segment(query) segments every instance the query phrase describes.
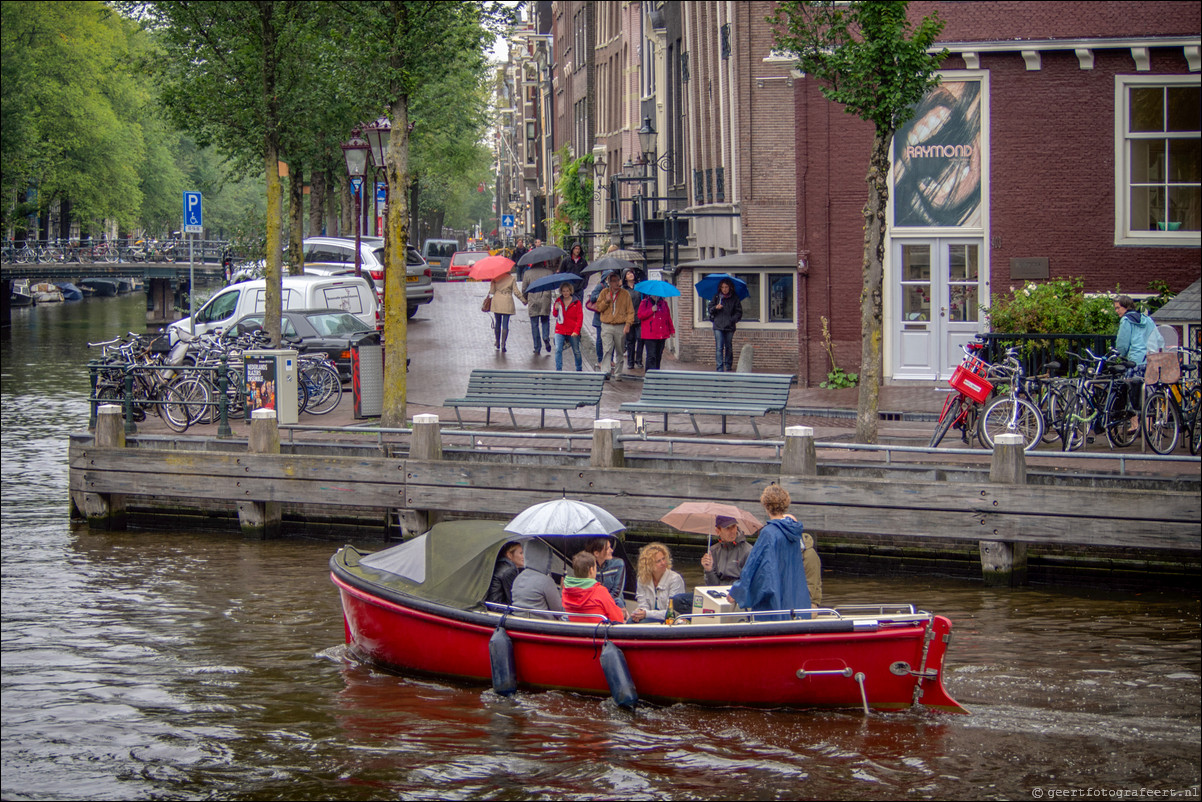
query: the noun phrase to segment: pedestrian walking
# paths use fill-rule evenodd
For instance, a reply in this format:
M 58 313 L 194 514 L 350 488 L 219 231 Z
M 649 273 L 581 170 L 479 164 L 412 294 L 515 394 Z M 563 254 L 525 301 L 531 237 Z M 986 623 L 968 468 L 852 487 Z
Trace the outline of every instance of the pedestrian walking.
M 570 344 L 574 355 L 576 372 L 582 372 L 582 359 L 580 347 L 580 337 L 583 320 L 583 306 L 574 294 L 574 282 L 563 282 L 559 288 L 559 297 L 552 303 L 551 314 L 555 321 L 555 369 L 562 372 L 562 358 L 565 343 Z
M 626 339 L 626 360 L 627 368 L 643 367 L 643 343 L 641 337 L 641 320 L 636 313 L 636 319 Z M 639 309 L 643 294 L 633 289 L 638 280 L 638 273 L 633 269 L 627 269 L 624 273 L 624 286 L 630 294 L 633 308 Z
M 544 344 L 548 355 L 552 352 L 550 321 L 550 309 L 552 301 L 552 291 L 527 292 L 527 288 L 535 281 L 552 273 L 547 263 L 539 263 L 527 268 L 521 280 L 521 287 L 518 297 L 527 306 L 530 322 L 534 356 L 540 356 Z
M 662 357 L 667 339 L 675 334 L 669 303 L 666 299 L 650 295 L 644 293 L 639 307 L 638 316 L 641 322 L 642 338 L 645 354 L 645 367 L 647 371 L 660 370 Z
M 503 352 L 507 352 L 507 341 L 509 333 L 509 320 L 515 312 L 514 291 L 516 280 L 511 273 L 505 273 L 492 280 L 489 291 L 490 309 L 494 317 L 495 348 Z
M 606 372 L 606 378 L 620 378 L 624 362 L 623 358 L 626 336 L 634 325 L 635 311 L 631 303 L 630 293 L 622 287 L 622 279 L 616 270 L 607 275 L 607 285 L 597 296 L 596 306 L 600 316 L 604 353 L 601 359 L 602 364 L 608 363 L 612 357 L 614 366 Z

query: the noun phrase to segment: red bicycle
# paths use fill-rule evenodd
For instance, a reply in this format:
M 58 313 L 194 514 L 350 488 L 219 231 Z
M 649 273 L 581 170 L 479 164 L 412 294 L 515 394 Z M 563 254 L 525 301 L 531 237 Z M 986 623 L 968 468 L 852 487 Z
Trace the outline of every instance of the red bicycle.
M 975 354 L 985 347 L 983 342 L 971 342 L 964 345 L 965 357 L 948 381 L 955 392 L 950 393 L 945 401 L 935 430 L 928 446 L 935 449 L 953 426 L 961 430 L 961 435 L 965 444 L 970 444 L 971 439 L 977 436 L 983 404 L 993 390 L 993 386 L 987 378 L 990 366 Z

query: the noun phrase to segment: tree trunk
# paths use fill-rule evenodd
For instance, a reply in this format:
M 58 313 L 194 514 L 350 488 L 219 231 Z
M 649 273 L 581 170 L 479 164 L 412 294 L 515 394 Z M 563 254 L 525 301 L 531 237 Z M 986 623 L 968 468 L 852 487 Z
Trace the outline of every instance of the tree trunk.
M 290 167 L 289 188 L 289 245 L 288 268 L 289 275 L 303 275 L 304 205 L 303 181 L 304 167 L 299 161 L 295 161 Z
M 404 427 L 406 418 L 407 374 L 407 325 L 406 246 L 408 239 L 408 195 L 406 183 L 408 176 L 408 97 L 402 93 L 390 106 L 392 131 L 386 158 L 389 197 L 385 225 L 385 313 L 384 317 L 385 365 L 383 410 L 381 425 L 385 427 Z
M 309 228 L 310 236 L 323 236 L 325 232 L 324 220 L 326 185 L 326 172 L 322 170 L 313 170 L 311 177 L 311 186 L 309 214 Z
M 861 299 L 861 329 L 862 343 L 856 431 L 856 441 L 860 443 L 875 443 L 877 439 L 879 416 L 879 398 L 883 369 L 882 349 L 883 337 L 883 265 L 886 237 L 886 217 L 888 198 L 889 147 L 894 132 L 878 128 L 874 136 L 869 171 L 866 180 L 869 186 L 869 196 L 863 210 L 864 220 L 863 283 Z
M 279 172 L 279 152 L 278 131 L 279 111 L 275 84 L 277 65 L 277 33 L 272 15 L 273 7 L 270 2 L 259 5 L 263 47 L 263 86 L 265 106 L 264 128 L 265 132 L 264 155 L 267 200 L 266 211 L 265 297 L 264 326 L 273 347 L 279 347 L 281 340 L 281 295 L 282 231 L 281 220 L 282 202 Z

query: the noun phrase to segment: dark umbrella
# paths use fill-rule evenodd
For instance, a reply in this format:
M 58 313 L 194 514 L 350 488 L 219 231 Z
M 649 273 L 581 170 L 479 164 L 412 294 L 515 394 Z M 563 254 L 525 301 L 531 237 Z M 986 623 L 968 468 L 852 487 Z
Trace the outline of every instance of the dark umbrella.
M 529 251 L 520 258 L 516 264 L 519 266 L 526 266 L 544 262 L 555 261 L 557 262 L 567 255 L 566 251 L 556 246 L 548 245 L 543 245 Z
M 573 273 L 553 273 L 535 280 L 524 290 L 527 294 L 535 292 L 546 291 L 557 289 L 562 283 L 567 282 L 572 283 L 577 285 L 576 289 L 579 289 L 579 285 L 586 281 L 585 278 Z
M 628 260 L 607 255 L 602 257 L 591 263 L 581 272 L 586 275 L 614 270 L 624 271 L 636 267 L 634 263 Z
M 749 299 L 750 293 L 745 281 L 727 273 L 720 273 L 709 275 L 696 283 L 695 288 L 699 296 L 706 298 L 712 298 L 718 291 L 719 284 L 724 280 L 729 281 L 732 285 L 735 292 L 741 300 Z

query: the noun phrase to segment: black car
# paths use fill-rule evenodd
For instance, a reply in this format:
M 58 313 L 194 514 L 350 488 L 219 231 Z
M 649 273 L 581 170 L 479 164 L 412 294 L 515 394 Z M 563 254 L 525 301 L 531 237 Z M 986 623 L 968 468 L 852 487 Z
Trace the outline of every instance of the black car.
M 338 369 L 343 382 L 351 381 L 351 346 L 357 344 L 377 344 L 381 342 L 379 332 L 370 328 L 354 316 L 341 310 L 322 309 L 318 310 L 283 310 L 281 314 L 281 332 L 285 347 L 294 347 L 301 353 L 325 352 L 332 358 Z M 263 314 L 257 314 L 243 317 L 228 329 L 227 336 L 232 337 L 262 329 Z

